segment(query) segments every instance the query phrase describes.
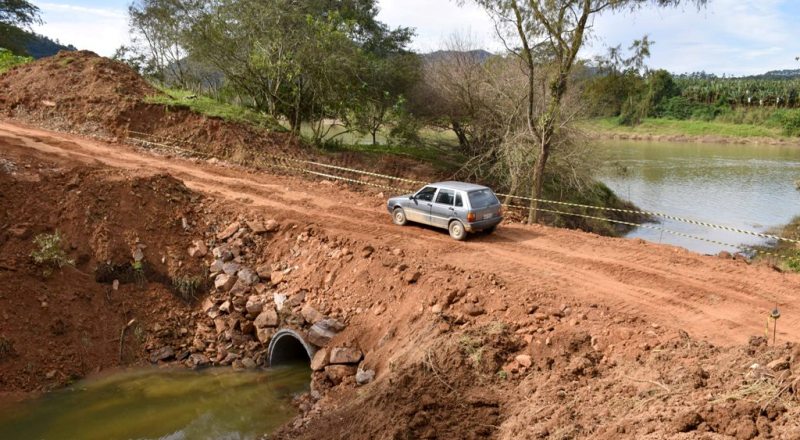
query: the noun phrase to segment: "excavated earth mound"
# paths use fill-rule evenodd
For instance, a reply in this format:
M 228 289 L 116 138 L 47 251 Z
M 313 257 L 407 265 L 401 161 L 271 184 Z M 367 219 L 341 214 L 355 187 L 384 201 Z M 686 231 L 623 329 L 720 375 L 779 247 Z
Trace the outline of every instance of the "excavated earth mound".
M 19 66 L 0 76 L 0 110 L 8 116 L 37 121 L 46 121 L 52 128 L 73 129 L 83 132 L 100 132 L 113 133 L 115 122 L 120 114 L 132 108 L 143 99 L 158 92 L 125 64 L 116 62 L 87 51 L 68 52 L 63 51 L 55 56 L 44 58 L 35 62 Z
M 183 107 L 146 103 L 147 98 L 161 93 L 125 64 L 86 51 L 62 52 L 57 55 L 19 66 L 0 76 L 0 114 L 35 123 L 54 129 L 118 139 L 135 138 L 153 139 L 141 136 L 138 132 L 188 142 L 179 144 L 185 148 L 227 157 L 239 152 L 288 152 L 299 153 L 300 147 L 296 137 L 287 133 L 277 133 L 263 128 L 228 122 L 219 118 L 206 117 Z

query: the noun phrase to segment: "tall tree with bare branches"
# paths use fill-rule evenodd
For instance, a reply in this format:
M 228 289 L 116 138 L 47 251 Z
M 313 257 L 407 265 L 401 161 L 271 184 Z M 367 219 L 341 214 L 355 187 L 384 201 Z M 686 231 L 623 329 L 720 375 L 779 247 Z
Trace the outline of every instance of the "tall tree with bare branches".
M 487 11 L 495 23 L 498 34 L 509 51 L 521 59 L 527 76 L 526 120 L 527 130 L 537 144 L 537 156 L 532 170 L 529 223 L 536 222 L 547 163 L 560 132 L 569 121 L 562 110 L 562 104 L 567 90 L 570 86 L 570 76 L 578 58 L 578 54 L 591 31 L 593 18 L 602 12 L 633 11 L 647 6 L 664 7 L 680 5 L 680 0 L 472 0 Z M 546 77 L 546 99 L 537 99 L 536 79 L 541 69 Z M 689 0 L 700 8 L 708 0 Z

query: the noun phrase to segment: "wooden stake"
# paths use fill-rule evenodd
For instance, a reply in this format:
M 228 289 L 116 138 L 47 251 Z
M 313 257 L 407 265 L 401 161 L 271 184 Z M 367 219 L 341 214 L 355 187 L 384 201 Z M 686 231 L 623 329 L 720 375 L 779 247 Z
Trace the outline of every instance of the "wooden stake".
M 128 328 L 135 323 L 136 319 L 132 319 L 125 325 L 121 331 L 119 349 L 119 363 L 122 364 L 123 356 L 123 349 L 124 339 L 125 333 Z

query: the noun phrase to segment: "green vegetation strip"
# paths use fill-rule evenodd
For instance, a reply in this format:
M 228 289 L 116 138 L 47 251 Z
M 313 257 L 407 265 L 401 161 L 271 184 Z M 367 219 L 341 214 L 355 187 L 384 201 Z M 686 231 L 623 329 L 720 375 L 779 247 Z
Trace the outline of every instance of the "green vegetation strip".
M 782 129 L 778 127 L 770 127 L 762 125 L 740 124 L 715 121 L 691 120 L 683 120 L 652 118 L 646 118 L 639 125 L 633 126 L 621 125 L 617 118 L 601 118 L 588 120 L 581 123 L 583 129 L 590 132 L 603 133 L 614 133 L 648 135 L 682 136 L 709 136 L 751 138 L 755 137 L 781 139 L 790 139 L 790 137 L 783 134 Z
M 287 131 L 284 127 L 273 118 L 265 114 L 248 109 L 242 106 L 221 102 L 215 99 L 185 90 L 158 87 L 162 93 L 147 98 L 146 102 L 154 104 L 160 104 L 174 107 L 185 108 L 200 114 L 232 122 L 249 124 L 269 129 L 275 131 Z

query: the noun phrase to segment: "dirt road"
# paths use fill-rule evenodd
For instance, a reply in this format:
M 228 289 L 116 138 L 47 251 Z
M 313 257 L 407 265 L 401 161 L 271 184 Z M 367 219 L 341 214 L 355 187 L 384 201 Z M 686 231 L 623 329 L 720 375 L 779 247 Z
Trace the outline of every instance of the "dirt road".
M 323 225 L 327 228 L 421 256 L 432 265 L 448 264 L 457 267 L 493 272 L 511 289 L 530 293 L 531 298 L 541 295 L 609 307 L 612 313 L 634 315 L 660 325 L 684 330 L 696 337 L 723 344 L 744 342 L 752 335 L 763 335 L 766 315 L 777 303 L 783 313 L 779 325 L 779 339 L 800 341 L 800 275 L 779 273 L 767 267 L 694 254 L 682 249 L 634 240 L 608 238 L 580 232 L 539 226 L 504 225 L 494 235 L 474 237 L 465 243 L 453 242 L 444 231 L 414 226 L 403 228 L 392 225 L 384 207 L 384 198 L 371 191 L 345 188 L 337 184 L 308 180 L 300 177 L 251 172 L 240 167 L 216 165 L 190 160 L 152 155 L 122 144 L 110 144 L 84 137 L 47 131 L 8 121 L 0 121 L 0 152 L 5 156 L 32 156 L 70 166 L 83 163 L 101 164 L 109 167 L 163 171 L 183 180 L 188 187 L 218 198 L 272 212 L 279 212 Z

